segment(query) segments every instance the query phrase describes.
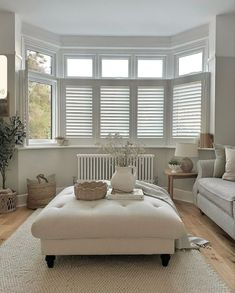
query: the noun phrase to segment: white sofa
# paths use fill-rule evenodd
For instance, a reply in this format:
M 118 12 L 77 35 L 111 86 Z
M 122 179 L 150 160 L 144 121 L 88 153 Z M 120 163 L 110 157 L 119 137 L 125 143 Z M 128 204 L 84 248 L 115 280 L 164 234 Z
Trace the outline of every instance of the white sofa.
M 235 239 L 235 182 L 224 180 L 221 178 L 217 178 L 213 177 L 214 164 L 214 160 L 199 160 L 197 164 L 198 172 L 198 176 L 195 183 L 193 188 L 194 198 L 194 203 L 198 206 L 200 210 L 210 218 L 234 239 Z

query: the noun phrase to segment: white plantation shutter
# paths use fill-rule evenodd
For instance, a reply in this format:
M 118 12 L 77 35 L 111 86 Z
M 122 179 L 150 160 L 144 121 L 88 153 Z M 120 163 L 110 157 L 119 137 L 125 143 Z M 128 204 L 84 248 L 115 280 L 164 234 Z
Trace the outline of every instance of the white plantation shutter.
M 125 86 L 101 86 L 100 91 L 100 136 L 103 137 L 107 136 L 110 133 L 114 133 L 118 132 L 121 136 L 128 137 L 129 135 L 129 125 L 130 103 L 130 92 L 129 87 Z
M 74 86 L 66 86 L 66 137 L 92 137 L 92 87 Z
M 201 80 L 196 82 L 192 82 L 174 86 L 173 91 L 173 118 L 172 133 L 173 137 L 197 137 L 201 130 L 201 118 L 202 88 L 202 84 Z
M 138 91 L 137 102 L 138 106 L 137 115 L 137 137 L 144 137 L 148 138 L 155 137 L 163 137 L 164 133 L 164 87 L 154 87 L 144 86 L 142 87 L 138 87 Z

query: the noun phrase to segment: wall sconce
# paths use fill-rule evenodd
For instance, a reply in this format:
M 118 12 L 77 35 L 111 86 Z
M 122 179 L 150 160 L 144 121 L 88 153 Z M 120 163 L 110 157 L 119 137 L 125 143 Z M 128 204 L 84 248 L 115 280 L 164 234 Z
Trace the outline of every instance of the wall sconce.
M 0 55 L 0 99 L 6 99 L 7 97 L 7 91 L 8 93 L 7 86 L 7 57 L 4 55 Z

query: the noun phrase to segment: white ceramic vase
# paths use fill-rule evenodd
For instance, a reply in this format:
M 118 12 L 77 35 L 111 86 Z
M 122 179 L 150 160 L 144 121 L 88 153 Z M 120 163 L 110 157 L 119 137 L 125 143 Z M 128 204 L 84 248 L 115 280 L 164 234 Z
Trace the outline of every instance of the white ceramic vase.
M 120 167 L 116 166 L 115 171 L 111 179 L 111 184 L 112 188 L 120 191 L 127 192 L 132 192 L 135 186 L 136 176 L 136 171 L 135 167 Z

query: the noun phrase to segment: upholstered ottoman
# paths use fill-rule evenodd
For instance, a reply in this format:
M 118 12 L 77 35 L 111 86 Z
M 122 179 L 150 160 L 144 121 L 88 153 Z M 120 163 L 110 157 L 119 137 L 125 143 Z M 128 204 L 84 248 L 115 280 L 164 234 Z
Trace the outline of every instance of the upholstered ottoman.
M 186 233 L 182 221 L 175 210 L 166 202 L 149 196 L 145 196 L 144 200 L 111 200 L 103 199 L 95 201 L 87 201 L 77 200 L 74 195 L 73 187 L 68 187 L 59 194 L 49 204 L 38 216 L 32 226 L 32 234 L 41 240 L 41 246 L 42 254 L 46 255 L 46 259 L 48 267 L 53 267 L 54 261 L 56 255 L 100 255 L 123 254 L 161 254 L 162 264 L 166 267 L 171 255 L 175 250 L 175 240 L 180 238 Z

